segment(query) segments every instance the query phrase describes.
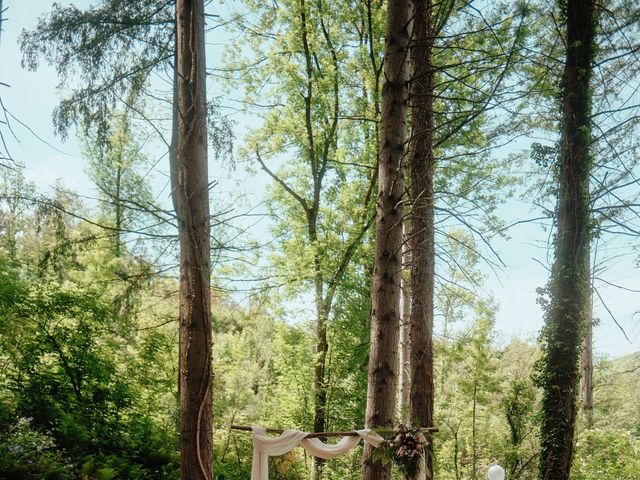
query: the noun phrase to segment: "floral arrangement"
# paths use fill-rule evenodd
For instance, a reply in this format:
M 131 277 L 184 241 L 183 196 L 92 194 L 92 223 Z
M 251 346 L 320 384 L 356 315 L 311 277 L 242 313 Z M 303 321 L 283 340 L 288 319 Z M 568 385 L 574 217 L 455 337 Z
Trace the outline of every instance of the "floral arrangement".
M 417 427 L 410 428 L 403 425 L 398 425 L 394 430 L 394 437 L 382 443 L 373 451 L 372 461 L 381 461 L 384 465 L 393 462 L 401 473 L 409 480 L 413 480 L 417 479 L 421 471 L 424 454 L 427 448 L 428 442 L 421 429 Z

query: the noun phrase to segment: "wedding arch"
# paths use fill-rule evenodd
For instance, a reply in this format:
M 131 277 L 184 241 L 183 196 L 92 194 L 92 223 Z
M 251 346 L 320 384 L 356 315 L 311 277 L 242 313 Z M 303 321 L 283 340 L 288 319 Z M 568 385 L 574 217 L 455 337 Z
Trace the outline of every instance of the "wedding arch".
M 253 439 L 253 452 L 251 480 L 268 480 L 268 457 L 282 455 L 297 447 L 301 446 L 314 457 L 325 459 L 334 458 L 351 450 L 362 441 L 378 448 L 385 440 L 380 434 L 375 431 L 368 429 L 338 432 L 315 432 L 311 433 L 293 429 L 284 430 L 267 428 L 260 426 L 250 426 L 231 425 L 231 428 L 236 430 L 251 431 Z M 341 437 L 337 443 L 333 444 L 324 443 L 321 439 L 328 437 Z M 422 429 L 431 433 L 439 431 L 435 426 Z M 280 435 L 274 437 L 268 436 L 267 433 L 275 433 Z M 387 431 L 393 432 L 392 428 Z

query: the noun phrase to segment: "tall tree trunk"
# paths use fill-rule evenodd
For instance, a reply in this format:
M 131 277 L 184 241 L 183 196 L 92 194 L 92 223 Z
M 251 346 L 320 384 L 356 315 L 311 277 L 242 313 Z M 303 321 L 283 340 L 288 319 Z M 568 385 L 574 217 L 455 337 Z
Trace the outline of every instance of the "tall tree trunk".
M 433 34 L 431 27 L 431 0 L 413 0 L 413 24 L 411 48 L 411 69 L 409 103 L 411 110 L 411 132 L 409 154 L 409 161 L 411 177 L 410 198 L 412 208 L 410 244 L 412 254 L 411 273 L 412 296 L 411 325 L 411 421 L 422 426 L 432 426 L 434 402 L 433 359 L 433 338 L 435 267 L 434 220 L 434 187 L 433 183 L 435 163 L 433 148 L 434 116 L 433 112 L 434 70 L 432 66 Z M 433 450 L 431 444 L 425 454 L 425 478 L 433 479 Z
M 587 267 L 587 274 L 590 282 L 589 287 L 588 306 L 585 319 L 583 343 L 582 344 L 580 373 L 582 410 L 582 418 L 585 428 L 589 429 L 593 427 L 593 415 L 594 411 L 593 390 L 593 286 L 590 254 L 586 255 Z
M 389 0 L 387 8 L 387 29 L 385 42 L 384 81 L 382 96 L 380 153 L 378 176 L 378 193 L 376 215 L 376 241 L 372 301 L 371 333 L 366 418 L 366 427 L 390 427 L 393 423 L 397 377 L 397 356 L 399 321 L 400 277 L 402 266 L 403 168 L 405 141 L 407 94 L 407 61 L 409 10 L 408 0 Z M 391 471 L 390 465 L 384 466 L 379 462 L 371 463 L 372 448 L 367 445 L 364 452 L 361 470 L 361 478 L 369 480 L 389 480 Z
M 557 233 L 555 243 L 555 258 L 549 287 L 550 297 L 544 333 L 544 353 L 541 376 L 543 389 L 543 417 L 541 429 L 541 452 L 540 475 L 542 480 L 568 480 L 572 464 L 573 442 L 575 425 L 579 351 L 589 306 L 589 273 L 588 264 L 590 236 L 589 225 L 590 213 L 589 190 L 591 127 L 590 83 L 594 53 L 596 17 L 594 0 L 567 0 L 563 5 L 567 32 L 566 39 L 567 50 L 562 86 L 563 123 L 559 163 L 559 192 L 557 216 Z
M 121 239 L 123 223 L 122 219 L 123 217 L 123 205 L 121 196 L 122 176 L 123 145 L 118 145 L 119 153 L 119 163 L 116 167 L 116 179 L 115 204 L 115 216 L 114 249 L 114 256 L 121 257 L 122 241 Z
M 316 321 L 316 348 L 314 394 L 314 431 L 319 432 L 325 431 L 326 423 L 327 385 L 325 371 L 328 351 L 327 326 L 328 319 L 324 301 L 323 288 L 324 284 L 320 267 L 320 259 L 316 257 L 316 310 L 317 314 Z M 314 456 L 314 464 L 313 479 L 318 480 L 322 478 L 322 473 L 324 460 Z
M 180 412 L 180 474 L 182 480 L 209 480 L 213 478 L 212 435 L 212 376 L 211 353 L 212 346 L 210 280 L 210 231 L 208 185 L 204 37 L 204 0 L 176 0 L 176 26 L 177 130 L 172 172 L 175 176 L 172 192 L 178 220 L 180 245 L 180 328 L 179 378 Z
M 473 388 L 472 415 L 472 463 L 471 480 L 477 480 L 477 381 Z
M 410 326 L 411 316 L 411 288 L 409 274 L 406 269 L 406 266 L 411 264 L 411 257 L 410 250 L 408 246 L 408 240 L 410 232 L 410 224 L 406 219 L 403 223 L 403 271 L 401 277 L 401 317 L 399 348 L 399 377 L 398 410 L 400 415 L 400 419 L 403 424 L 409 424 L 410 406 L 411 370 Z

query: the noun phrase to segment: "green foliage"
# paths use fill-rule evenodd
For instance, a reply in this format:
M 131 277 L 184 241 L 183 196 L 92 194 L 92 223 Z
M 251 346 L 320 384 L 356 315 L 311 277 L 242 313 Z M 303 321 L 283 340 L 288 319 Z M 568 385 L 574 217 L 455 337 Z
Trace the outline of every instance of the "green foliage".
M 555 165 L 557 161 L 558 151 L 558 146 L 553 146 L 543 145 L 537 142 L 534 142 L 531 147 L 531 156 L 537 165 L 546 170 L 552 165 Z
M 98 190 L 99 211 L 59 185 L 48 199 L 18 173 L 2 170 L 0 184 L 0 477 L 15 479 L 178 479 L 177 438 L 177 283 L 170 266 L 175 260 L 165 227 L 174 224 L 171 214 L 154 206 L 139 125 L 153 86 L 151 73 L 170 74 L 173 40 L 173 2 L 106 0 L 86 9 L 58 5 L 20 40 L 29 69 L 44 61 L 57 68 L 65 97 L 53 116 L 57 132 L 64 137 L 74 125 L 83 127 L 88 171 Z M 369 1 L 284 1 L 272 3 L 250 0 L 246 11 L 230 20 L 237 41 L 226 51 L 225 67 L 235 75 L 227 80 L 240 101 L 260 121 L 247 134 L 239 158 L 276 176 L 267 198 L 273 236 L 272 249 L 255 254 L 276 285 L 240 307 L 236 297 L 214 294 L 214 401 L 216 478 L 233 480 L 248 479 L 252 456 L 251 436 L 228 429 L 230 423 L 313 429 L 317 323 L 325 322 L 329 346 L 325 367 L 327 431 L 362 427 L 366 402 L 373 235 L 369 230 L 375 202 L 375 165 L 378 154 L 384 3 Z M 433 48 L 436 67 L 436 184 L 438 272 L 437 311 L 444 319 L 443 339 L 436 342 L 436 467 L 439 480 L 479 479 L 494 461 L 506 466 L 509 480 L 533 479 L 540 446 L 538 437 L 540 393 L 529 379 L 540 349 L 516 340 L 501 348 L 493 330 L 494 307 L 474 291 L 485 280 L 474 268 L 484 257 L 481 247 L 500 223 L 495 209 L 511 191 L 513 157 L 493 158 L 488 149 L 530 127 L 557 131 L 557 61 L 562 49 L 544 3 L 496 2 L 490 6 L 457 1 L 438 4 L 453 10 Z M 640 429 L 638 359 L 601 363 L 596 368 L 596 430 L 578 434 L 573 480 L 632 480 L 637 478 Z M 605 206 L 592 222 L 598 226 L 614 223 L 638 194 L 615 188 L 638 163 L 634 121 L 614 130 L 610 118 L 599 125 L 606 133 L 594 141 L 594 158 L 599 158 L 607 142 L 621 153 L 600 178 L 594 197 Z M 609 85 L 625 83 L 639 67 L 621 57 L 598 63 L 603 82 L 595 89 L 593 103 L 609 109 Z M 300 450 L 269 461 L 273 479 L 308 479 L 311 461 Z M 358 480 L 360 448 L 324 465 L 323 480 Z M 228 151 L 231 123 L 219 114 L 217 99 L 209 103 L 210 140 L 217 152 Z M 632 0 L 616 0 L 603 24 L 602 38 L 621 39 L 616 22 L 623 11 L 638 12 Z M 557 165 L 557 146 L 533 145 L 532 158 L 545 171 Z M 161 240 L 151 248 L 130 241 L 144 235 Z M 618 50 L 613 40 L 596 53 L 602 58 Z M 502 107 L 523 114 L 502 122 Z M 301 311 L 295 322 L 282 321 L 290 310 Z M 553 106 L 539 115 L 539 99 Z M 509 104 L 513 92 L 521 98 Z
M 32 201 L 35 197 L 36 188 L 34 184 L 27 181 L 21 173 L 12 169 L 0 168 L 0 238 L 3 240 L 0 244 L 0 249 L 14 259 L 18 253 L 19 239 L 21 232 L 28 226 L 26 221 L 30 212 L 34 209 Z
M 88 479 L 111 478 L 133 479 L 174 478 L 177 468 L 174 415 L 175 407 L 173 372 L 165 368 L 169 342 L 166 333 L 160 330 L 139 328 L 151 320 L 140 313 L 141 302 L 154 304 L 153 293 L 158 284 L 145 281 L 146 263 L 137 261 L 125 251 L 119 260 L 114 260 L 107 240 L 93 229 L 70 222 L 62 212 L 74 206 L 61 194 L 57 203 L 45 203 L 46 209 L 28 209 L 15 236 L 19 240 L 12 259 L 0 252 L 0 273 L 4 279 L 0 289 L 0 363 L 3 373 L 0 380 L 0 422 L 8 428 L 1 441 L 8 445 L 0 474 L 9 478 L 69 478 L 81 471 Z M 132 278 L 121 276 L 124 265 Z
M 54 439 L 51 435 L 35 430 L 31 425 L 31 420 L 23 417 L 18 419 L 11 425 L 3 425 L 0 429 L 0 477 L 15 480 L 66 480 L 73 477 L 73 469 L 69 460 L 57 446 Z
M 153 204 L 153 197 L 147 176 L 150 166 L 143 152 L 143 145 L 134 135 L 128 111 L 124 111 L 119 118 L 112 120 L 111 132 L 106 144 L 100 143 L 94 138 L 89 137 L 85 142 L 84 155 L 88 161 L 88 174 L 97 188 L 100 205 L 100 223 L 113 231 L 115 256 L 120 256 L 124 237 L 137 231 L 144 233 L 154 233 L 154 230 L 147 227 L 161 221 L 159 208 Z M 114 117 L 119 114 L 114 111 Z
M 11 394 L 17 415 L 32 419 L 33 425 L 50 432 L 59 447 L 65 450 L 73 461 L 80 461 L 94 478 L 107 478 L 112 469 L 119 478 L 150 478 L 152 472 L 176 470 L 171 465 L 176 461 L 173 444 L 166 438 L 167 431 L 150 416 L 141 416 L 140 405 L 134 394 L 143 385 L 136 385 L 136 381 L 146 382 L 129 368 L 128 354 L 122 355 L 131 339 L 118 335 L 116 319 L 109 303 L 105 303 L 97 292 L 74 285 L 61 287 L 51 284 L 46 286 L 41 285 L 18 303 L 13 314 L 14 321 L 19 321 L 22 327 L 9 338 L 3 336 L 3 343 L 7 343 L 13 355 L 13 367 L 8 376 L 6 388 Z M 112 453 L 105 457 L 104 451 Z
M 496 373 L 498 363 L 497 352 L 491 348 L 493 321 L 491 308 L 486 305 L 480 305 L 476 313 L 476 318 L 472 327 L 462 332 L 445 354 L 451 356 L 447 379 L 442 385 L 440 393 L 436 398 L 435 423 L 441 426 L 441 432 L 436 437 L 436 468 L 471 476 L 476 474 L 474 459 L 485 455 L 496 420 L 489 413 L 494 408 L 496 395 L 498 391 L 498 380 Z
M 282 182 L 274 182 L 269 195 L 269 208 L 274 218 L 273 234 L 278 240 L 271 259 L 273 270 L 285 283 L 289 297 L 303 295 L 319 281 L 324 292 L 342 283 L 348 274 L 340 271 L 350 249 L 360 249 L 372 218 L 372 171 L 377 158 L 376 124 L 371 122 L 376 110 L 375 72 L 368 58 L 369 35 L 346 27 L 354 22 L 368 22 L 364 6 L 359 4 L 355 10 L 346 2 L 337 3 L 288 1 L 275 7 L 261 2 L 249 2 L 248 7 L 260 31 L 247 27 L 239 16 L 236 27 L 246 43 L 231 45 L 225 55 L 230 70 L 243 72 L 241 77 L 227 79 L 235 90 L 240 80 L 244 89 L 243 102 L 247 105 L 272 104 L 272 108 L 254 110 L 263 122 L 249 133 L 239 156 L 252 165 L 259 165 L 258 157 Z M 375 24 L 372 55 L 380 64 L 379 31 L 382 8 L 372 5 L 372 20 Z M 271 78 L 272 82 L 264 85 L 263 78 Z M 354 120 L 342 120 L 343 115 Z
M 530 438 L 535 436 L 537 425 L 537 417 L 534 409 L 537 407 L 536 391 L 528 378 L 514 378 L 506 385 L 508 389 L 501 402 L 510 433 L 510 441 L 505 443 L 505 448 L 501 454 L 505 460 L 504 465 L 509 474 L 509 478 L 521 478 L 527 474 L 532 475 L 533 460 L 537 455 L 537 449 L 526 442 Z
M 594 429 L 585 431 L 577 436 L 574 463 L 570 480 L 636 480 L 640 471 L 640 440 L 627 432 L 616 430 L 602 430 Z
M 78 474 L 90 479 L 177 479 L 175 370 L 176 356 L 174 281 L 155 278 L 123 249 L 123 258 L 114 259 L 109 238 L 99 239 L 94 230 L 67 222 L 55 235 L 56 221 L 42 223 L 45 236 L 35 244 L 27 227 L 18 237 L 17 258 L 0 257 L 0 271 L 5 281 L 0 284 L 0 403 L 0 477 L 66 479 Z M 538 393 L 528 379 L 538 351 L 534 346 L 514 341 L 502 350 L 496 348 L 492 324 L 493 307 L 469 294 L 460 278 L 454 277 L 460 290 L 449 288 L 452 326 L 446 346 L 436 342 L 438 356 L 447 366 L 438 382 L 436 421 L 441 430 L 435 437 L 437 477 L 446 480 L 469 478 L 473 473 L 474 429 L 477 478 L 491 462 L 501 463 L 508 469 L 509 479 L 532 479 L 538 447 L 536 434 Z M 308 429 L 312 427 L 314 335 L 310 325 L 289 325 L 270 316 L 259 296 L 245 310 L 225 296 L 215 298 L 215 443 L 217 479 L 244 480 L 249 476 L 252 454 L 251 435 L 226 429 L 228 423 L 253 424 Z M 369 255 L 364 250 L 338 293 L 331 327 L 330 430 L 360 428 L 365 406 L 370 282 L 358 265 Z M 628 475 L 625 465 L 634 465 L 637 436 L 638 410 L 634 407 L 635 357 L 620 363 L 601 360 L 596 369 L 596 388 L 614 378 L 624 378 L 599 393 L 596 416 L 603 425 L 592 445 L 603 445 L 602 463 L 611 477 Z M 270 470 L 274 479 L 302 480 L 309 476 L 310 463 L 299 450 L 271 460 Z M 359 479 L 360 448 L 348 454 L 326 463 L 324 476 L 329 480 Z M 591 479 L 599 464 L 592 460 L 595 450 L 579 439 L 576 460 L 576 480 Z M 34 270 L 24 259 L 36 253 L 25 248 L 26 244 L 60 252 L 58 260 Z M 472 264 L 475 254 L 454 241 L 460 248 L 457 259 L 469 255 Z M 124 266 L 131 278 L 124 280 L 120 274 Z M 90 241 L 75 243 L 74 239 L 90 237 Z M 65 249 L 58 248 L 58 242 L 70 243 Z M 476 401 L 475 429 L 472 405 Z
M 441 344 L 436 343 L 438 357 L 446 356 L 446 379 L 435 378 L 441 386 L 436 393 L 436 423 L 440 428 L 440 432 L 434 436 L 436 456 L 437 477 L 447 480 L 470 478 L 482 478 L 489 465 L 499 463 L 507 469 L 509 479 L 528 480 L 535 477 L 537 465 L 535 461 L 539 451 L 537 414 L 539 397 L 530 380 L 534 360 L 540 354 L 535 347 L 519 341 L 513 341 L 501 350 L 496 347 L 492 323 L 492 308 L 480 302 L 473 325 L 462 330 L 456 336 L 456 340 L 443 349 Z M 512 428 L 516 431 L 517 437 L 514 442 Z
M 65 137 L 72 126 L 79 125 L 86 129 L 96 127 L 100 141 L 108 138 L 112 112 L 124 98 L 135 98 L 144 87 L 152 70 L 166 68 L 173 55 L 173 9 L 171 3 L 161 0 L 130 2 L 108 0 L 83 10 L 75 6 L 63 6 L 55 3 L 51 12 L 40 20 L 35 30 L 23 32 L 20 39 L 24 65 L 34 71 L 42 60 L 56 69 L 61 79 L 61 88 L 74 83 L 76 71 L 82 73 L 82 82 L 79 88 L 68 93 L 54 113 L 54 124 L 58 134 Z
M 364 277 L 352 274 L 338 295 L 333 320 L 330 326 L 331 350 L 331 376 L 329 380 L 330 402 L 328 407 L 330 411 L 328 428 L 335 430 L 347 430 L 361 426 L 365 413 L 366 403 L 369 344 L 369 319 L 371 304 L 369 277 Z
M 29 31 L 23 30 L 19 42 L 23 55 L 22 66 L 35 71 L 43 62 L 55 69 L 60 79 L 59 87 L 64 96 L 53 112 L 53 123 L 56 133 L 64 139 L 77 126 L 86 134 L 93 132 L 99 145 L 107 145 L 113 133 L 113 111 L 122 106 L 128 108 L 148 97 L 166 97 L 166 91 L 156 91 L 151 85 L 152 74 L 157 73 L 173 78 L 172 61 L 174 55 L 175 27 L 174 3 L 163 0 L 139 0 L 135 1 L 103 0 L 84 8 L 54 3 L 49 13 L 40 18 L 36 27 Z M 232 121 L 220 113 L 220 99 L 210 98 L 207 105 L 208 141 L 216 155 L 230 155 L 233 141 Z M 148 114 L 136 105 L 133 109 L 143 121 L 149 122 Z M 167 144 L 157 124 L 152 123 L 153 128 Z M 162 108 L 162 101 L 153 106 Z

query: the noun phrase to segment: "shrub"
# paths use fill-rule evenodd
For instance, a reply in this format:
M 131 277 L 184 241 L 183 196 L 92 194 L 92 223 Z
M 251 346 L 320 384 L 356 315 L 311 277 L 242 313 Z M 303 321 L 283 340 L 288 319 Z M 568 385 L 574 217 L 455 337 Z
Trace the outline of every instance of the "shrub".
M 20 418 L 15 422 L 4 432 L 0 434 L 0 478 L 8 478 L 14 480 L 67 480 L 73 477 L 73 467 L 62 451 L 58 449 L 51 435 L 34 429 L 29 418 Z
M 571 477 L 572 480 L 637 480 L 640 470 L 640 442 L 629 433 L 624 431 L 607 429 L 608 430 L 590 430 L 581 433 L 578 437 L 574 459 L 574 465 Z

